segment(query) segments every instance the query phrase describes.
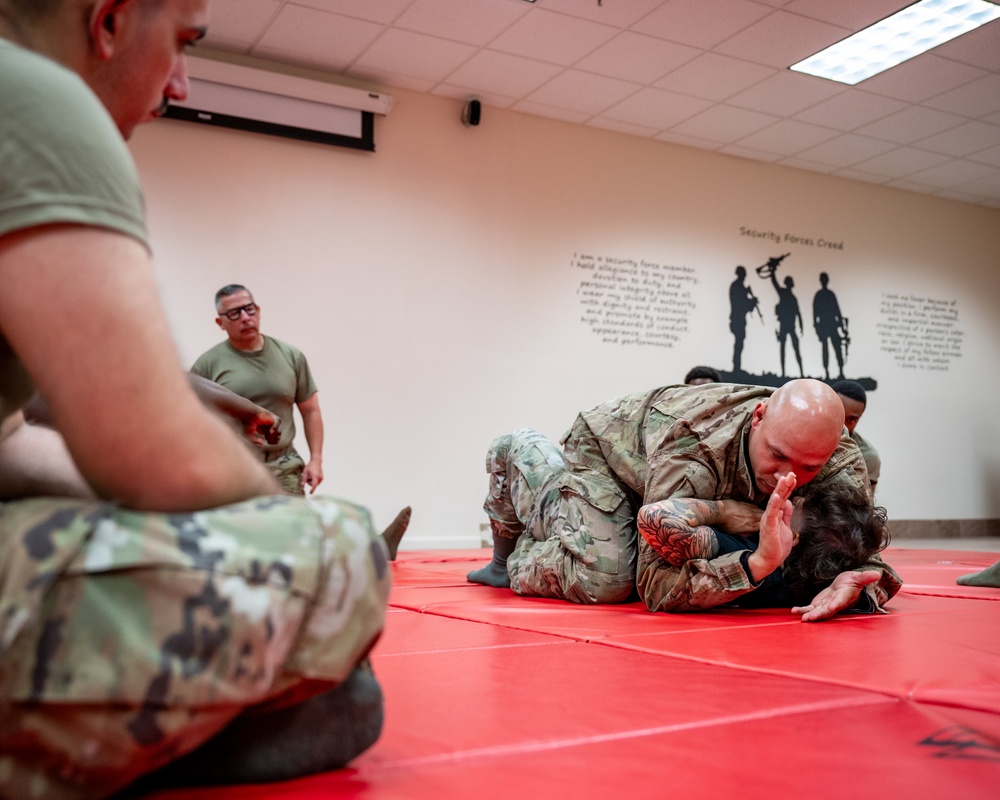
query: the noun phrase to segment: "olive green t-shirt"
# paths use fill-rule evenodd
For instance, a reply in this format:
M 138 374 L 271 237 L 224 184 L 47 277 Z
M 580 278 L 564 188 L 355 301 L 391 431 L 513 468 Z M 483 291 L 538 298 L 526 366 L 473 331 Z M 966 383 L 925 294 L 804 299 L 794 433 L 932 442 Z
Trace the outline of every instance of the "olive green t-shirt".
M 107 228 L 131 236 L 148 246 L 142 194 L 133 160 L 114 122 L 95 95 L 77 75 L 54 61 L 0 38 L 0 238 L 18 231 L 50 224 L 66 223 Z M 5 339 L 0 335 L 0 420 L 20 408 L 34 392 L 31 380 Z
M 236 349 L 226 340 L 202 354 L 191 368 L 191 372 L 217 383 L 279 416 L 282 421 L 282 435 L 279 444 L 265 446 L 265 452 L 283 451 L 293 443 L 295 435 L 293 408 L 313 395 L 317 389 L 304 354 L 295 347 L 268 336 L 264 336 L 264 346 L 260 351 L 247 352 Z

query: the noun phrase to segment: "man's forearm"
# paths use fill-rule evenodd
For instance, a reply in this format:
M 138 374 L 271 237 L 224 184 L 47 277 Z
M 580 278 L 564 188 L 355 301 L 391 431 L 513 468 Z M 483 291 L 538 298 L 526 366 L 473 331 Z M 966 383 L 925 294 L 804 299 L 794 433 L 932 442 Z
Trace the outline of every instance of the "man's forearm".
M 680 566 L 691 559 L 710 559 L 717 553 L 717 538 L 710 525 L 721 524 L 721 502 L 688 498 L 674 498 L 645 506 L 640 509 L 637 519 L 639 533 L 659 556 L 673 566 Z

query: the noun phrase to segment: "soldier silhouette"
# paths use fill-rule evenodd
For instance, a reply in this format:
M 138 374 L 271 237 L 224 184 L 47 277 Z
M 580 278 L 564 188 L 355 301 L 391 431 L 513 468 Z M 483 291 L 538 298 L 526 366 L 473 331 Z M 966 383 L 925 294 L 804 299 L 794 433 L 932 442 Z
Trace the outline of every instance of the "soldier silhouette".
M 796 332 L 796 320 L 799 332 L 803 332 L 803 323 L 798 302 L 792 291 L 794 282 L 791 276 L 786 276 L 783 287 L 779 285 L 775 274 L 779 265 L 785 256 L 769 259 L 766 265 L 758 268 L 757 272 L 762 277 L 769 277 L 778 295 L 778 302 L 775 308 L 775 313 L 780 327 L 776 333 L 780 348 L 781 377 L 786 377 L 785 364 L 786 340 L 790 336 L 801 377 L 805 377 L 799 345 L 799 338 Z
M 846 321 L 842 318 L 837 299 L 833 291 L 827 288 L 829 280 L 828 274 L 824 272 L 818 277 L 822 288 L 814 295 L 813 306 L 814 327 L 822 345 L 822 360 L 826 379 L 830 380 L 828 342 L 832 346 L 837 362 L 839 371 L 838 378 L 843 379 L 844 356 L 842 350 L 842 334 L 846 339 Z
M 735 271 L 737 277 L 730 286 L 729 295 L 731 307 L 730 322 L 730 330 L 734 334 L 733 373 L 742 371 L 741 362 L 742 352 L 746 329 L 746 316 L 756 308 L 760 315 L 757 299 L 750 288 L 745 284 L 746 270 L 743 266 L 738 266 Z

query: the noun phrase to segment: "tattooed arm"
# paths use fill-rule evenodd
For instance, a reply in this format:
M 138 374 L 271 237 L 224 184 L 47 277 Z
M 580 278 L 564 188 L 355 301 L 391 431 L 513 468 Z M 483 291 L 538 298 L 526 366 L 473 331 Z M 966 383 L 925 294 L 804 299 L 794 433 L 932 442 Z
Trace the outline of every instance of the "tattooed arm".
M 710 559 L 718 554 L 719 548 L 715 532 L 711 526 L 721 524 L 721 501 L 700 500 L 691 498 L 674 498 L 641 507 L 637 517 L 637 525 L 640 534 L 657 554 L 672 566 L 677 567 L 692 559 Z

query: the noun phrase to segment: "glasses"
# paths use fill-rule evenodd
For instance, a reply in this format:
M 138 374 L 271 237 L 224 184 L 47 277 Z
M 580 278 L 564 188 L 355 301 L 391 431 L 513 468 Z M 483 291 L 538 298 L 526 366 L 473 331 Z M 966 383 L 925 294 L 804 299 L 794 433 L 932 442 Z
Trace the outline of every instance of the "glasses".
M 245 305 L 228 310 L 220 313 L 229 319 L 234 321 L 239 320 L 244 311 L 249 316 L 256 316 L 259 307 L 254 303 L 250 303 Z

